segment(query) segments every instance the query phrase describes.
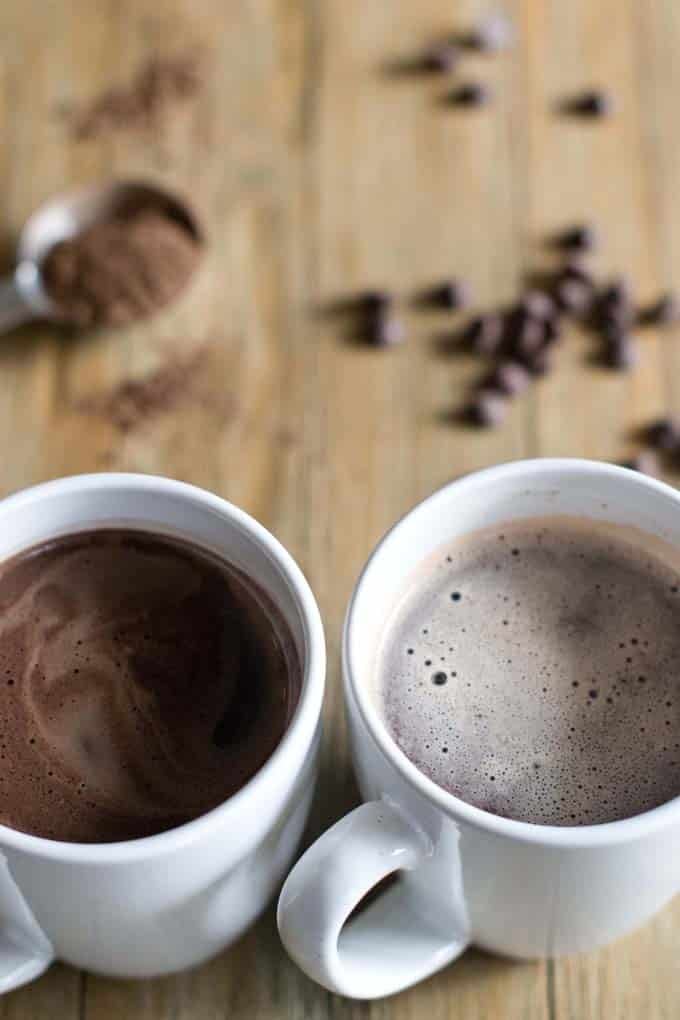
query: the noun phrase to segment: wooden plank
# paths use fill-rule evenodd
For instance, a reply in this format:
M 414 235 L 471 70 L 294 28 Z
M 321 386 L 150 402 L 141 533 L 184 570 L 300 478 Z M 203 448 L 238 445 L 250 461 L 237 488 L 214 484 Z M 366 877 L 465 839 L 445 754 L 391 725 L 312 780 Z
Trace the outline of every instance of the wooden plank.
M 664 175 L 669 164 L 666 146 L 677 146 L 680 137 L 673 119 L 649 107 L 652 102 L 668 103 L 672 61 L 658 68 L 659 25 L 651 19 L 651 8 L 612 2 L 568 4 L 527 0 L 524 13 L 528 36 L 529 113 L 528 230 L 535 252 L 545 234 L 570 223 L 593 220 L 602 231 L 602 247 L 593 263 L 599 275 L 627 273 L 645 301 L 672 283 L 680 264 L 672 259 L 669 242 L 673 188 Z M 617 461 L 635 446 L 630 433 L 669 408 L 675 390 L 672 369 L 677 360 L 677 338 L 648 331 L 640 341 L 641 364 L 636 372 L 623 376 L 588 364 L 594 348 L 592 337 L 572 329 L 560 357 L 560 370 L 540 387 L 535 400 L 537 450 L 544 455 L 578 455 Z M 635 935 L 604 951 L 550 964 L 551 1014 L 557 1020 L 592 1020 L 604 1016 L 616 1020 L 635 1016 L 666 1017 L 678 1015 L 680 997 L 670 976 L 677 964 L 677 904 Z M 591 84 L 605 84 L 615 95 L 619 110 L 611 121 L 583 124 L 556 117 L 550 106 L 555 100 Z M 663 28 L 677 42 L 680 26 L 667 20 Z M 546 60 L 546 54 L 559 54 L 559 59 Z
M 642 368 L 631 377 L 612 376 L 587 364 L 592 341 L 574 332 L 561 354 L 560 371 L 515 404 L 499 432 L 465 432 L 448 421 L 481 369 L 470 357 L 441 358 L 433 341 L 461 320 L 413 309 L 414 290 L 454 273 L 471 280 L 479 308 L 513 299 L 524 271 L 545 260 L 540 238 L 551 228 L 592 215 L 606 238 L 597 271 L 628 271 L 647 297 L 678 275 L 680 255 L 675 230 L 680 141 L 673 104 L 679 85 L 675 54 L 680 37 L 680 15 L 673 0 L 636 4 L 514 0 L 506 5 L 521 32 L 513 55 L 467 58 L 459 76 L 490 82 L 496 94 L 490 109 L 462 112 L 441 105 L 444 81 L 388 74 L 385 63 L 413 55 L 432 37 L 472 23 L 488 5 L 470 0 L 445 8 L 436 0 L 252 0 L 247 5 L 207 0 L 110 0 L 94 5 L 78 0 L 52 5 L 28 0 L 0 7 L 0 175 L 7 230 L 15 233 L 36 202 L 59 189 L 112 173 L 147 175 L 189 192 L 210 226 L 211 249 L 196 286 L 175 307 L 140 327 L 77 341 L 41 326 L 19 332 L 0 347 L 0 424 L 13 441 L 2 450 L 1 492 L 64 473 L 109 467 L 165 473 L 211 488 L 251 511 L 278 534 L 302 564 L 321 604 L 329 639 L 329 675 L 322 787 L 307 837 L 311 838 L 356 801 L 346 744 L 338 663 L 341 620 L 355 577 L 376 539 L 398 516 L 440 484 L 468 470 L 531 453 L 619 458 L 629 446 L 628 429 L 677 401 L 675 337 L 645 336 Z M 677 1016 L 680 999 L 673 983 L 680 916 L 675 906 L 636 936 L 598 954 L 553 965 L 514 965 L 475 953 L 417 988 L 379 1004 L 352 1003 L 329 995 L 304 978 L 280 950 L 271 910 L 230 952 L 191 973 L 147 983 L 86 979 L 64 967 L 0 1002 L 0 1020 L 216 1020 L 223 1017 L 393 1018 L 549 1020 Z M 59 110 L 132 76 L 149 54 L 175 51 L 189 44 L 205 47 L 207 78 L 201 98 L 150 135 L 126 132 L 74 145 Z M 171 351 L 190 351 L 207 342 L 211 353 L 201 400 L 189 401 L 128 434 L 76 410 L 80 400 L 162 367 Z M 346 341 L 347 322 L 321 313 L 331 300 L 375 284 L 396 288 L 410 341 L 399 351 L 370 351 Z M 550 111 L 553 100 L 570 90 L 599 81 L 617 91 L 622 111 L 608 124 L 568 124 Z
M 0 997 L 0 1020 L 47 1020 L 53 1018 L 60 1020 L 81 1020 L 84 997 L 84 982 L 82 976 L 71 968 L 56 964 L 36 982 L 4 996 Z
M 677 986 L 677 936 L 680 925 L 680 904 L 678 900 L 638 932 L 598 952 L 560 962 L 556 967 L 555 982 L 555 1017 L 559 1020 L 596 1020 L 605 1016 L 610 1020 L 628 1020 L 632 1017 L 644 1017 L 650 1020 L 672 1020 L 678 1016 L 680 1001 Z
M 318 400 L 325 411 L 328 532 L 317 556 L 325 571 L 318 588 L 331 640 L 328 716 L 333 739 L 325 750 L 328 773 L 338 769 L 341 698 L 336 662 L 342 612 L 359 568 L 377 538 L 401 514 L 436 487 L 460 473 L 491 461 L 518 457 L 526 450 L 524 410 L 516 407 L 506 429 L 496 434 L 462 433 L 446 419 L 460 403 L 480 367 L 467 358 L 438 358 L 432 342 L 440 331 L 460 326 L 456 318 L 413 311 L 413 292 L 455 273 L 472 281 L 480 306 L 506 299 L 517 285 L 518 267 L 511 159 L 510 178 L 497 174 L 497 163 L 508 161 L 513 144 L 509 123 L 519 102 L 520 83 L 507 60 L 469 60 L 469 75 L 493 82 L 500 100 L 489 111 L 450 111 L 440 103 L 447 83 L 385 74 L 385 62 L 411 58 L 433 37 L 457 27 L 455 19 L 436 2 L 369 5 L 341 0 L 324 5 L 324 48 L 319 108 L 319 270 L 316 291 L 321 305 L 371 286 L 395 288 L 410 336 L 403 349 L 385 352 L 357 349 L 347 337 L 347 323 L 321 320 L 318 337 Z M 507 1017 L 546 1017 L 545 969 L 541 964 L 512 968 L 474 954 L 414 990 L 382 1003 L 352 1004 L 333 998 L 328 1010 L 332 1015 L 407 1018 L 421 1014 L 442 1018 L 497 1016 L 501 1003 Z M 343 800 L 344 777 L 325 786 L 334 816 Z M 459 26 L 468 26 L 483 5 L 459 5 Z M 489 981 L 475 979 L 484 971 Z
M 624 273 L 647 300 L 661 284 L 656 256 L 656 226 L 648 213 L 647 198 L 653 186 L 642 146 L 646 113 L 640 109 L 635 46 L 636 27 L 629 10 L 614 2 L 561 4 L 527 0 L 526 11 L 530 104 L 527 227 L 533 250 L 540 258 L 541 243 L 550 232 L 573 223 L 594 221 L 603 238 L 593 265 L 599 280 Z M 536 451 L 543 455 L 583 456 L 618 461 L 631 446 L 630 430 L 660 412 L 664 405 L 661 340 L 649 331 L 640 342 L 640 368 L 630 374 L 613 372 L 594 361 L 599 349 L 597 338 L 573 328 L 559 356 L 559 370 L 536 390 Z M 555 115 L 554 103 L 592 84 L 606 86 L 616 97 L 618 112 L 610 120 L 589 122 Z M 546 60 L 547 53 L 560 55 L 559 59 Z

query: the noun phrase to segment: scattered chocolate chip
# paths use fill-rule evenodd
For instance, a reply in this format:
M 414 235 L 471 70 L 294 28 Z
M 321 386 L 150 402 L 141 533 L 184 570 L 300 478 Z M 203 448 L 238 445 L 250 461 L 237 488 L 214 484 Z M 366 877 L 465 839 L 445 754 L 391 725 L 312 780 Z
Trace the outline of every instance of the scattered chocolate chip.
M 592 251 L 598 246 L 599 240 L 597 229 L 594 225 L 588 223 L 573 226 L 562 231 L 556 235 L 554 239 L 556 246 L 569 251 L 588 252 Z
M 560 319 L 556 316 L 551 319 L 544 322 L 544 344 L 547 346 L 551 346 L 561 341 L 562 337 L 562 324 Z
M 456 279 L 452 279 L 443 282 L 432 289 L 429 296 L 432 304 L 451 310 L 459 310 L 465 308 L 471 303 L 472 293 L 470 286 L 466 281 Z
M 472 351 L 481 355 L 492 355 L 496 353 L 500 345 L 503 335 L 503 320 L 498 314 L 490 313 L 476 318 L 470 324 L 466 332 L 466 338 Z
M 593 278 L 587 264 L 588 253 L 575 250 L 565 253 L 564 260 L 562 264 L 561 271 L 564 275 L 568 275 L 582 280 L 588 283 L 594 289 L 595 286 Z
M 422 60 L 422 66 L 424 70 L 434 73 L 449 73 L 454 70 L 459 62 L 461 55 L 459 47 L 454 41 L 434 43 L 424 52 Z
M 357 295 L 356 303 L 357 307 L 360 311 L 370 315 L 376 315 L 383 314 L 390 310 L 394 302 L 393 296 L 389 291 L 380 289 L 368 290 Z
M 680 443 L 680 431 L 677 424 L 674 419 L 670 417 L 666 417 L 658 420 L 649 425 L 646 431 L 646 437 L 648 442 L 657 449 L 665 451 L 672 451 L 676 449 Z
M 638 317 L 639 323 L 643 325 L 652 325 L 665 326 L 674 324 L 680 320 L 680 298 L 677 294 L 670 292 L 663 295 L 657 300 L 641 311 Z
M 405 329 L 403 321 L 388 309 L 376 314 L 370 325 L 369 334 L 369 340 L 374 346 L 383 348 L 397 346 L 405 340 Z
M 615 112 L 615 103 L 612 95 L 604 89 L 594 89 L 586 91 L 579 95 L 567 99 L 561 106 L 563 112 L 571 115 L 598 118 L 608 116 Z
M 627 305 L 616 305 L 600 311 L 597 323 L 602 334 L 607 339 L 615 339 L 623 333 L 628 332 L 633 322 L 632 307 Z
M 564 312 L 575 315 L 579 315 L 588 311 L 592 303 L 593 297 L 593 287 L 577 276 L 565 271 L 558 279 L 555 286 L 555 298 L 558 305 Z
M 513 44 L 515 36 L 514 26 L 509 17 L 501 11 L 491 14 L 478 24 L 465 38 L 466 44 L 471 48 L 484 53 L 498 52 L 508 48 Z
M 614 344 L 619 343 L 628 332 L 629 323 L 622 317 L 610 314 L 604 314 L 599 324 L 600 331 L 607 344 Z
M 506 402 L 502 395 L 496 392 L 483 389 L 476 394 L 468 409 L 468 419 L 480 427 L 494 427 L 500 424 L 505 416 L 506 410 Z
M 533 354 L 526 362 L 527 369 L 531 375 L 539 377 L 547 374 L 553 368 L 553 351 L 549 348 L 544 347 Z
M 659 473 L 659 466 L 658 459 L 653 451 L 645 450 L 622 462 L 621 466 L 651 476 L 657 476 Z
M 630 305 L 632 302 L 632 297 L 630 284 L 626 277 L 616 277 L 605 289 L 601 297 L 601 302 L 603 306 L 608 306 L 613 307 L 621 305 Z
M 629 283 L 625 277 L 619 277 L 612 281 L 605 289 L 598 302 L 598 316 L 601 326 L 604 330 L 627 327 L 633 322 L 633 304 L 631 288 Z
M 528 386 L 530 381 L 529 374 L 524 365 L 517 361 L 507 360 L 498 364 L 487 381 L 486 385 L 489 389 L 496 390 L 508 396 L 516 396 L 523 392 Z
M 526 292 L 520 301 L 520 306 L 527 315 L 535 319 L 542 320 L 550 320 L 555 314 L 555 303 L 549 294 L 542 290 L 533 289 Z
M 636 366 L 639 360 L 637 348 L 629 334 L 625 332 L 623 332 L 613 337 L 608 343 L 606 353 L 606 363 L 612 368 L 621 371 L 627 371 Z
M 545 327 L 542 321 L 533 317 L 520 307 L 512 316 L 509 329 L 510 348 L 517 357 L 524 362 L 531 357 L 543 346 L 545 338 Z
M 448 101 L 457 105 L 472 107 L 480 107 L 488 105 L 492 97 L 492 93 L 490 87 L 484 83 L 468 83 L 460 86 L 452 91 L 448 96 Z

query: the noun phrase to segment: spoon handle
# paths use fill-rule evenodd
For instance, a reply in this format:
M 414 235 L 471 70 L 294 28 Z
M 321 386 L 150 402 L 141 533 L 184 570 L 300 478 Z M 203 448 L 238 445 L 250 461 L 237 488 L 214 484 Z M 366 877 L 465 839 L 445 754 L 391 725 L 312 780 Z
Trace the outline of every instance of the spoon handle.
M 7 332 L 36 317 L 36 313 L 24 299 L 18 287 L 14 275 L 0 280 L 0 333 Z

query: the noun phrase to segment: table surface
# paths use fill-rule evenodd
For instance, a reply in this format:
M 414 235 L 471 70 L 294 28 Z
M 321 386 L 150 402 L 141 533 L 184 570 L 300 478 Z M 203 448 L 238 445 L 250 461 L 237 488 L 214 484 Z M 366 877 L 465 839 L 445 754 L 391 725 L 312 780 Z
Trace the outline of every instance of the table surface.
M 409 342 L 390 352 L 366 349 L 348 341 L 345 323 L 325 313 L 331 301 L 367 286 L 389 285 L 407 300 L 419 287 L 454 273 L 469 279 L 481 307 L 510 300 L 526 272 L 546 262 L 542 240 L 548 231 L 591 217 L 605 236 L 597 271 L 630 273 L 642 298 L 652 297 L 680 275 L 680 121 L 676 115 L 680 83 L 680 7 L 675 0 L 507 0 L 520 36 L 512 52 L 498 57 L 469 56 L 458 77 L 491 82 L 495 101 L 484 111 L 455 111 L 440 104 L 445 80 L 391 73 L 392 62 L 411 57 L 428 38 L 473 24 L 484 3 L 431 0 L 105 0 L 11 1 L 0 5 L 0 162 L 5 256 L 29 211 L 55 191 L 115 174 L 150 176 L 191 194 L 208 227 L 211 247 L 195 286 L 171 309 L 132 329 L 77 338 L 42 325 L 13 333 L 0 347 L 1 488 L 4 493 L 56 475 L 117 468 L 175 476 L 216 491 L 261 519 L 299 559 L 322 606 L 330 649 L 322 796 L 313 816 L 312 834 L 354 803 L 341 705 L 337 650 L 343 609 L 362 562 L 384 529 L 419 499 L 461 473 L 504 460 L 532 455 L 570 455 L 617 460 L 631 450 L 631 429 L 678 404 L 679 335 L 645 333 L 640 367 L 631 374 L 610 373 L 589 363 L 593 341 L 573 330 L 559 355 L 560 369 L 515 403 L 502 430 L 474 432 L 447 420 L 480 368 L 470 357 L 441 358 L 435 337 L 457 323 L 451 316 L 404 307 Z M 287 1017 L 569 1020 L 678 1018 L 680 901 L 640 932 L 601 952 L 560 962 L 512 964 L 471 951 L 452 968 L 388 1002 L 352 1003 L 317 989 L 290 964 L 278 943 L 271 910 L 234 948 L 195 972 L 148 982 L 116 982 L 55 966 L 39 982 L 0 1001 L 0 1020 L 198 1020 Z M 65 112 L 113 84 L 128 81 L 152 54 L 176 53 L 196 44 L 206 55 L 202 94 L 149 129 L 74 142 Z M 104 400 L 120 382 L 153 374 L 177 354 L 206 344 L 211 366 L 175 406 L 122 432 L 108 418 L 83 414 L 83 398 Z M 617 116 L 585 124 L 554 115 L 555 99 L 591 83 L 609 85 L 620 101 Z

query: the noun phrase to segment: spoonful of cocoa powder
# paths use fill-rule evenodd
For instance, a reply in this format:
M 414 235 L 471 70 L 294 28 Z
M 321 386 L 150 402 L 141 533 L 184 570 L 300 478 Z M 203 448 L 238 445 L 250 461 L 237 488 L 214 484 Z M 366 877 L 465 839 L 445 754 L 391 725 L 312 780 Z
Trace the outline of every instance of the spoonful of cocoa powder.
M 114 181 L 104 186 L 74 193 L 46 204 L 29 219 L 19 241 L 17 267 L 9 279 L 0 283 L 0 333 L 37 317 L 82 327 L 126 325 L 150 316 L 173 301 L 188 285 L 201 259 L 204 242 L 196 220 L 184 202 L 157 187 L 142 183 Z

